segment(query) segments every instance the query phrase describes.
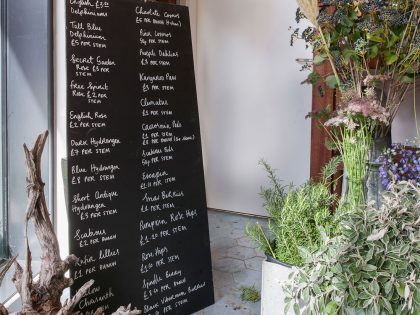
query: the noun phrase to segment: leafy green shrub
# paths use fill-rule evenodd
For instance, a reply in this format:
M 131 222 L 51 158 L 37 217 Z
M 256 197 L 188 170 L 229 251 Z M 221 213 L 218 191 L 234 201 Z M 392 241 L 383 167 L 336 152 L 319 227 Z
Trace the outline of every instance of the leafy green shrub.
M 330 239 L 324 235 L 324 243 L 318 251 L 313 253 L 302 248 L 302 255 L 305 259 L 304 265 L 293 272 L 285 289 L 287 310 L 294 303 L 295 314 L 420 314 L 420 185 L 403 182 L 384 194 L 383 204 L 379 210 L 370 205 L 357 211 L 343 215 L 340 236 Z
M 310 181 L 299 187 L 289 186 L 289 192 L 285 192 L 287 187 L 281 185 L 273 170 L 266 162 L 262 161 L 261 163 L 265 169 L 271 182 L 271 187 L 262 189 L 261 195 L 264 200 L 264 204 L 269 216 L 269 231 L 270 237 L 267 236 L 263 229 L 258 223 L 251 226 L 247 226 L 246 231 L 249 237 L 267 254 L 276 259 L 291 265 L 301 265 L 303 261 L 298 248 L 303 247 L 310 251 L 316 251 L 322 242 L 320 229 L 324 230 L 328 236 L 332 236 L 336 228 L 334 217 L 331 213 L 331 208 L 336 200 L 336 196 L 330 192 L 331 184 L 328 180 L 335 172 L 340 161 L 337 157 L 324 168 L 321 182 L 317 183 Z

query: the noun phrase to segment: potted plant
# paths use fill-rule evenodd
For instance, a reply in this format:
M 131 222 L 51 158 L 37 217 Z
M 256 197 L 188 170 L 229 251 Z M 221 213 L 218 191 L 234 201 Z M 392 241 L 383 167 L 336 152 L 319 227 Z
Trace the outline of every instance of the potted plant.
M 335 172 L 341 159 L 336 158 L 324 167 L 321 181 L 317 183 L 310 181 L 298 187 L 291 185 L 287 188 L 281 184 L 274 171 L 265 161 L 260 162 L 268 174 L 272 187 L 262 189 L 261 195 L 264 201 L 269 216 L 268 223 L 268 232 L 266 233 L 260 224 L 248 225 L 246 231 L 249 236 L 267 256 L 267 260 L 263 262 L 262 275 L 261 313 L 264 315 L 279 314 L 279 304 L 282 300 L 282 284 L 286 281 L 292 266 L 301 266 L 304 261 L 298 248 L 302 247 L 309 251 L 316 251 L 322 242 L 320 229 L 330 236 L 334 236 L 337 227 L 331 210 L 336 200 L 336 196 L 330 192 L 332 183 L 329 179 Z
M 420 302 L 420 185 L 408 182 L 400 182 L 384 193 L 384 200 L 380 210 L 370 205 L 346 214 L 342 217 L 339 236 L 331 238 L 324 234 L 323 244 L 316 253 L 303 249 L 304 264 L 290 275 L 289 280 L 285 287 L 286 305 L 284 313 L 294 308 L 295 314 L 403 314 L 419 314 Z

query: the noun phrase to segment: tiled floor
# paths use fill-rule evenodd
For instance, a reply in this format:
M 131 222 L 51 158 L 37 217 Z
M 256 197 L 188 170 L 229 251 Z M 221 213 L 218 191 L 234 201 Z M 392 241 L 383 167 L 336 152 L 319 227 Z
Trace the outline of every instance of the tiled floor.
M 245 302 L 240 299 L 240 286 L 254 286 L 260 291 L 261 286 L 261 264 L 265 257 L 248 238 L 245 234 L 245 226 L 249 223 L 259 222 L 263 225 L 266 225 L 266 221 L 261 219 L 252 218 L 238 215 L 209 210 L 209 222 L 213 269 L 216 303 L 213 305 L 195 314 L 196 315 L 255 315 L 260 314 L 260 303 Z

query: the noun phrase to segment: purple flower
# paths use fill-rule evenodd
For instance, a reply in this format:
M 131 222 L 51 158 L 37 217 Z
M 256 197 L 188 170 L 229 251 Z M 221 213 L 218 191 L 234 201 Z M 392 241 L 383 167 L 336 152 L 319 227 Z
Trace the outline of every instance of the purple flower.
M 388 190 L 393 182 L 408 180 L 420 183 L 420 150 L 415 151 L 400 144 L 393 144 L 391 148 L 386 151 L 378 160 L 382 164 L 380 168 L 379 173 L 383 186 Z

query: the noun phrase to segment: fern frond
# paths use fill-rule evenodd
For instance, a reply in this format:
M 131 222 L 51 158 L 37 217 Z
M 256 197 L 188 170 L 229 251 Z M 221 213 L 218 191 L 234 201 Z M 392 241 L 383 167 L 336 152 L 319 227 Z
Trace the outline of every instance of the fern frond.
M 321 171 L 322 177 L 322 181 L 323 183 L 327 183 L 332 176 L 337 172 L 339 166 L 342 161 L 342 160 L 341 156 L 334 156 L 322 169 L 322 173 Z

